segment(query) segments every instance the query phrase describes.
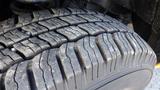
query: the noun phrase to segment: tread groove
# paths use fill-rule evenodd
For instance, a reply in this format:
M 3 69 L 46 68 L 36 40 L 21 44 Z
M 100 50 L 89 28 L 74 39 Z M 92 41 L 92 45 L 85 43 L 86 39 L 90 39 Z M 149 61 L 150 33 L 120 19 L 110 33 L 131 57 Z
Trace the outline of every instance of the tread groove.
M 110 51 L 109 45 L 108 46 L 104 38 L 104 34 L 102 34 L 102 38 L 105 45 L 106 45 L 107 48 L 107 47 L 112 59 L 113 57 L 112 53 Z M 110 60 L 111 61 L 111 65 L 110 65 L 110 72 L 114 71 L 112 70 L 112 67 L 113 67 L 113 60 Z M 107 40 L 108 41 L 108 44 L 109 44 L 109 41 Z M 107 38 L 108 39 L 108 38 Z
M 90 61 L 92 66 L 92 81 L 93 79 L 93 64 L 91 60 L 91 58 L 88 51 L 85 47 L 85 43 L 84 45 L 85 42 L 83 38 L 83 47 L 85 51 L 86 51 Z
M 14 83 L 16 83 L 17 89 L 18 90 L 19 86 L 18 83 L 15 78 L 17 70 L 19 64 L 17 64 L 15 70 L 13 80 L 14 78 Z
M 98 69 L 97 67 L 97 79 L 99 76 L 99 66 L 100 68 L 99 64 L 98 59 L 93 48 L 94 47 L 91 47 L 90 41 L 91 43 L 90 39 L 92 38 L 89 38 L 89 45 L 92 50 L 93 50 L 94 54 L 94 55 L 96 58 L 98 64 L 97 65 Z
M 116 36 L 112 35 L 114 37 L 114 41 L 118 48 L 120 52 L 121 57 L 122 55 L 121 59 L 124 60 L 122 59 L 123 57 L 123 53 L 121 47 L 118 43 L 118 42 L 115 37 Z
M 113 51 L 111 52 L 112 53 L 113 61 L 112 61 L 112 64 L 114 64 L 114 66 L 112 66 L 112 68 L 113 70 L 116 70 L 117 54 L 115 52 L 116 52 L 115 49 L 116 47 L 114 48 L 113 43 L 111 42 L 111 38 L 109 38 L 109 35 L 110 35 L 110 37 L 113 37 L 109 34 L 106 36 L 108 40 L 108 41 L 110 44 L 112 48 Z M 116 54 L 116 55 L 115 54 Z M 115 57 L 114 57 L 115 56 Z
M 29 84 L 31 88 L 31 90 L 37 90 L 36 83 L 33 73 L 32 69 L 31 68 L 32 66 L 31 65 L 33 64 L 29 63 L 27 67 L 28 68 L 27 71 L 28 78 Z
M 54 86 L 55 84 L 55 89 L 57 90 L 57 88 L 56 84 L 54 80 L 54 77 L 52 71 L 53 71 L 51 65 L 50 65 L 48 60 L 49 58 L 50 51 L 48 51 L 47 54 L 47 64 L 49 67 L 51 71 L 51 75 L 53 80 Z
M 65 90 L 80 90 L 89 88 L 88 86 L 95 85 L 96 81 L 98 81 L 109 75 L 119 72 L 123 71 L 125 69 L 130 69 L 139 67 L 141 68 L 145 67 L 151 70 L 154 65 L 156 61 L 156 56 L 152 49 L 148 46 L 146 42 L 142 40 L 139 36 L 124 25 L 118 21 L 106 15 L 102 15 L 96 12 L 93 12 L 88 10 L 67 8 L 68 9 L 54 9 L 34 11 L 33 13 L 28 13 L 24 15 L 18 16 L 0 23 L 4 24 L 0 28 L 3 31 L 0 31 L 0 89 L 4 90 L 15 89 L 19 90 L 24 88 L 24 90 Z
M 44 72 L 40 64 L 41 63 L 42 55 L 43 54 L 40 54 L 39 65 L 39 67 L 42 73 L 42 77 L 45 85 L 46 90 L 48 90 L 45 79 L 44 74 Z
M 141 55 L 139 59 L 140 61 L 142 56 L 143 57 L 144 52 L 143 54 L 144 50 L 144 49 L 142 45 L 143 44 L 140 44 L 136 37 L 132 34 L 133 37 L 139 45 L 141 49 Z M 138 65 L 140 63 L 138 60 Z
M 126 50 L 126 55 L 123 56 L 126 56 L 124 63 L 124 65 L 127 65 L 128 59 L 129 55 L 128 57 L 128 52 L 127 48 L 128 48 L 125 42 L 122 37 L 121 33 L 118 33 L 118 37 L 120 38 L 123 45 L 124 47 L 125 52 Z
M 70 62 L 74 75 L 75 87 L 76 90 L 77 88 L 77 84 L 75 72 L 73 68 L 72 61 L 71 63 L 71 58 L 69 57 L 67 52 L 68 52 L 68 48 L 67 50 L 68 46 L 68 44 L 66 44 L 66 54 L 67 58 L 69 58 Z

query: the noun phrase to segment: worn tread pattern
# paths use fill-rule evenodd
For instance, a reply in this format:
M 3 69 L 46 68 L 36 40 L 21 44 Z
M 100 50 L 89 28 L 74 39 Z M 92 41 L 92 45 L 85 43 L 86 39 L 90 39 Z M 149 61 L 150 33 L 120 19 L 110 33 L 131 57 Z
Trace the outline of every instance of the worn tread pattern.
M 14 64 L 18 62 L 23 61 L 23 58 L 18 54 L 13 51 L 12 51 L 8 49 L 3 49 L 5 50 L 1 50 L 0 55 L 0 72 L 2 72 L 6 69 L 8 68 L 6 67 L 9 67 Z
M 5 86 L 4 86 L 6 90 L 11 90 L 9 86 L 11 86 L 18 90 L 22 90 L 19 88 L 23 88 L 26 90 L 35 89 L 42 90 L 65 90 L 66 88 L 69 90 L 82 90 L 95 81 L 106 75 L 110 74 L 116 70 L 120 70 L 126 67 L 135 67 L 135 65 L 146 65 L 150 63 L 153 65 L 156 64 L 151 62 L 156 59 L 154 53 L 150 52 L 149 54 L 150 50 L 147 51 L 139 50 L 140 53 L 136 53 L 134 52 L 135 48 L 134 47 L 140 42 L 138 38 L 137 34 L 131 33 L 122 33 L 116 32 L 118 33 L 110 34 L 105 33 L 95 36 L 97 37 L 93 36 L 86 37 L 81 39 L 76 42 L 72 42 L 64 44 L 59 47 L 59 49 L 52 49 L 46 50 L 36 56 L 28 61 L 22 62 L 11 67 L 7 72 L 4 79 L 5 79 Z M 135 56 L 140 54 L 141 55 L 147 55 L 147 58 L 141 56 L 139 57 Z M 134 42 L 128 40 L 132 38 L 133 39 L 134 37 Z M 140 41 L 144 43 L 143 45 L 147 46 L 147 44 L 142 41 Z M 146 61 L 139 61 L 141 60 L 148 60 Z M 25 87 L 20 87 L 24 85 L 25 83 Z M 150 57 L 155 57 L 153 58 L 148 58 Z M 25 78 L 25 82 L 23 82 L 24 80 Z M 121 40 L 123 39 L 124 41 Z M 22 77 L 23 74 L 23 79 Z M 30 83 L 32 84 L 27 84 Z
M 2 29 L 2 34 L 0 34 L 0 47 L 2 47 L 0 50 L 0 89 L 5 90 L 70 90 L 84 90 L 94 83 L 94 82 L 115 71 L 120 71 L 125 68 L 133 68 L 139 66 L 148 66 L 152 69 L 156 62 L 156 58 L 155 54 L 145 41 L 141 39 L 141 37 L 116 20 L 108 16 L 103 15 L 96 12 L 90 12 L 89 10 L 75 9 L 68 8 L 66 9 L 53 9 L 49 10 L 37 11 L 33 12 L 32 17 L 29 17 L 30 14 L 18 17 L 18 24 L 9 26 L 4 25 L 6 29 Z

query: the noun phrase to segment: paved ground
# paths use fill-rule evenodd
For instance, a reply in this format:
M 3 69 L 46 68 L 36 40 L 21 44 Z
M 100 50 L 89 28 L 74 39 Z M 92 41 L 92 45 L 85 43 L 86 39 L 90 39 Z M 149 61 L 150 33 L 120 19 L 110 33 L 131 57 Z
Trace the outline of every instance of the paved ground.
M 160 90 L 160 67 L 159 69 L 155 69 L 153 77 L 150 83 L 146 89 L 144 90 Z

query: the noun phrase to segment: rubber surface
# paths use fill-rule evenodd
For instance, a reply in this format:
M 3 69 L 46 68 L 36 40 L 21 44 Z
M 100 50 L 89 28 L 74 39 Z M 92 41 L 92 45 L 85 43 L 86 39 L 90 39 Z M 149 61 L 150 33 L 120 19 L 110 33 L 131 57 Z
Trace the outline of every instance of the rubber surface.
M 124 69 L 130 70 L 140 66 L 142 70 L 143 69 L 152 70 L 156 62 L 156 56 L 152 49 L 148 45 L 142 38 L 124 25 L 116 20 L 108 16 L 101 14 L 97 12 L 93 12 L 88 10 L 76 9 L 69 9 L 52 9 L 48 10 L 36 11 L 32 13 L 23 15 L 8 19 L 8 20 L 1 22 L 0 41 L 0 85 L 2 90 L 84 90 L 101 78 L 108 76 L 114 72 L 120 72 Z

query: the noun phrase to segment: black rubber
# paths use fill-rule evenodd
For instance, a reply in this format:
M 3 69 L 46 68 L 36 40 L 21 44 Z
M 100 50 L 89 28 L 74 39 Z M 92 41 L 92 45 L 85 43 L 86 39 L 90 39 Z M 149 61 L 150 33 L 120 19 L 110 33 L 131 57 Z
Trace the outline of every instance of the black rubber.
M 134 82 L 137 80 L 143 81 L 140 86 L 137 86 L 137 88 L 144 88 L 145 86 L 150 80 L 154 66 L 156 62 L 156 55 L 146 42 L 138 35 L 117 20 L 105 15 L 87 10 L 66 8 L 68 9 L 52 9 L 48 10 L 36 11 L 19 16 L 11 18 L 2 22 L 1 21 L 0 34 L 0 90 L 106 90 L 105 87 L 110 87 L 116 84 L 118 88 L 111 88 L 108 90 L 116 90 L 120 88 L 119 90 L 123 90 L 127 87 L 124 87 L 127 83 Z M 136 84 L 130 83 L 128 87 L 134 90 Z M 123 83 L 122 87 L 115 83 Z M 130 78 L 130 81 L 125 79 Z M 142 76 L 145 74 L 145 77 Z

